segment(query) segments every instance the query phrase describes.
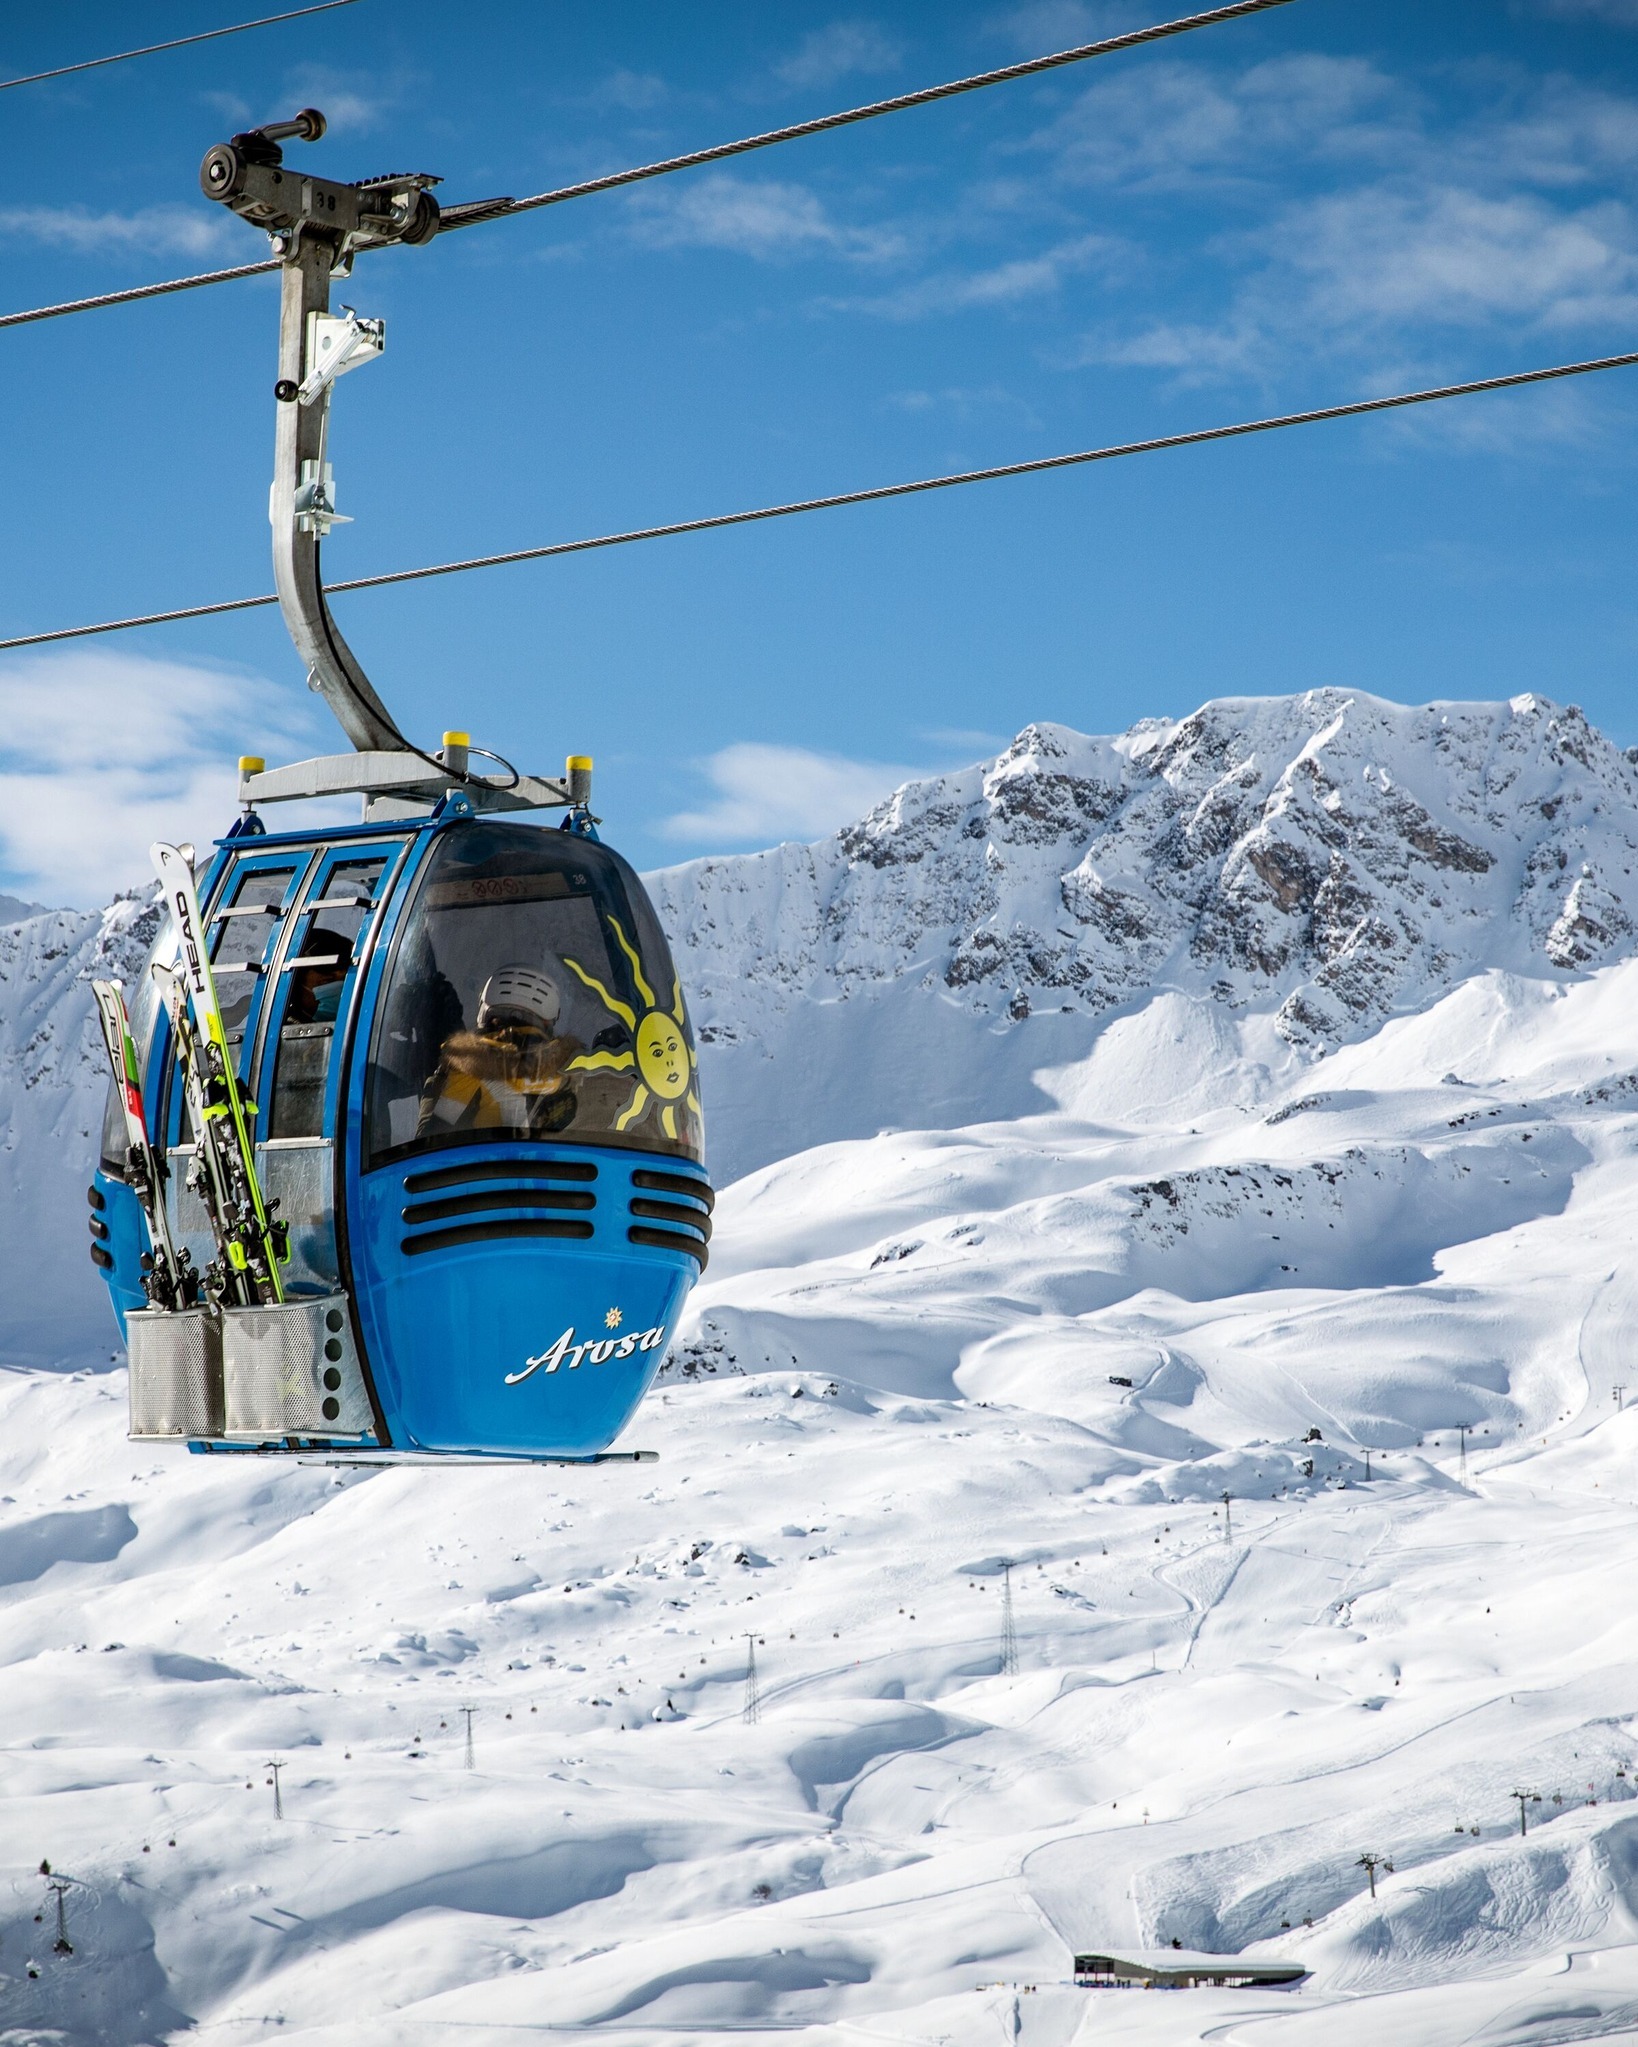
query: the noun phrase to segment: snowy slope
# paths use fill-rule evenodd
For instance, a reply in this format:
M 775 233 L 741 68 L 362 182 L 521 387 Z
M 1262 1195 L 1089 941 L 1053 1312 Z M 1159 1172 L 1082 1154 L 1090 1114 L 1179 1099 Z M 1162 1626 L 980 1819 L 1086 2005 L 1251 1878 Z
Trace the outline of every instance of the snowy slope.
M 121 899 L 102 912 L 42 911 L 10 924 L 0 920 L 0 1242 L 7 1246 L 0 1284 L 0 1356 L 48 1365 L 108 1353 L 115 1339 L 104 1290 L 88 1258 L 85 1191 L 93 1169 L 107 1083 L 106 1059 L 94 1019 L 88 981 L 111 975 L 135 983 L 160 916 L 145 893 Z
M 1638 1694 L 1624 1583 L 1638 1570 L 1637 1258 L 1638 962 L 1619 926 L 1629 766 L 1567 713 L 1473 706 L 1459 775 L 1432 715 L 1365 705 L 1378 739 L 1342 774 L 1352 836 L 1334 850 L 1405 939 L 1368 1005 L 1316 1036 L 1292 1002 L 1336 993 L 1319 914 L 1292 912 L 1283 959 L 1220 951 L 1235 843 L 1323 844 L 1300 771 L 1282 810 L 1271 740 L 1252 748 L 1269 788 L 1207 879 L 1130 856 L 1176 933 L 1149 983 L 1074 987 L 1071 1015 L 1043 1014 L 1045 981 L 948 978 L 956 944 L 909 923 L 919 868 L 821 847 L 727 865 L 682 923 L 714 1065 L 746 1149 L 782 1125 L 805 1146 L 724 1191 L 711 1269 L 632 1440 L 662 1461 L 589 1473 L 226 1468 L 127 1445 L 118 1370 L 0 1374 L 0 2040 L 468 2043 L 590 2029 L 608 2042 L 1024 2040 L 1509 2047 L 1638 2033 Z M 1304 1962 L 1301 1991 L 1145 1997 L 1066 1986 L 1074 1949 L 1171 1942 Z M 1491 864 L 1425 868 L 1356 821 L 1383 772 Z M 834 1108 L 866 1133 L 826 1138 L 824 1090 L 791 1084 L 793 1046 L 845 1068 L 871 1020 L 898 1050 L 858 1080 L 901 1093 Z M 984 915 L 1024 923 L 1090 855 L 1087 833 L 1007 851 L 1021 894 Z M 1314 700 L 1206 709 L 1220 729 L 1322 733 Z M 44 1100 L 79 1100 L 61 1005 L 40 996 Z M 1603 889 L 1599 959 L 1555 958 L 1577 882 Z M 1494 775 L 1529 740 L 1499 825 L 1455 802 L 1467 775 Z M 121 940 L 88 922 L 53 964 L 40 936 L 19 988 Z M 815 927 L 794 883 L 784 926 L 767 875 L 804 864 L 826 892 Z M 66 1875 L 70 1955 L 58 1955 L 42 1858 Z M 1001 1671 L 1003 1561 L 1011 1560 L 1019 1670 Z M 957 827 L 926 858 L 983 866 Z M 754 1636 L 760 1712 L 744 1721 L 747 1632 Z M 734 956 L 745 995 L 697 984 Z M 968 1048 L 961 1073 L 927 1067 L 927 1048 Z M 462 1706 L 476 1707 L 474 1769 L 464 1768 Z M 6 1111 L 55 1127 L 7 1081 Z M 1393 1861 L 1369 1897 L 1362 1853 Z

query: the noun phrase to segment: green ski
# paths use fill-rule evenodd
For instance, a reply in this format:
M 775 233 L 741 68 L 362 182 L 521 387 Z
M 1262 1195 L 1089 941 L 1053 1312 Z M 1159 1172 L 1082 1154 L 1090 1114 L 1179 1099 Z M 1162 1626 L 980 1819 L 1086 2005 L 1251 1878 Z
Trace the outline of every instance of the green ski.
M 240 1090 L 226 1036 L 191 867 L 177 848 L 160 842 L 151 847 L 151 856 L 180 938 L 181 956 L 166 993 L 174 1027 L 180 1014 L 192 1027 L 177 1034 L 202 1171 L 196 1184 L 215 1212 L 212 1218 L 222 1265 L 223 1296 L 235 1294 L 240 1305 L 276 1304 L 285 1298 L 279 1266 L 288 1256 L 286 1224 L 273 1218 L 259 1185 L 245 1099 Z

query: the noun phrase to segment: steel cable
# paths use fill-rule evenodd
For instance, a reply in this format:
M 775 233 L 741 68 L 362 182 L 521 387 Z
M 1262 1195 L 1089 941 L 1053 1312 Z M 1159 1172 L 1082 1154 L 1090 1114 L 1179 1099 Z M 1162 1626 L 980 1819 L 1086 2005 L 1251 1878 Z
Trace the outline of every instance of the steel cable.
M 503 197 L 459 203 L 444 209 L 440 232 L 448 232 L 629 185 L 951 97 L 1292 4 L 1292 0 L 1234 0 L 1232 4 L 903 95 L 522 198 Z M 269 260 L 1 315 L 1 329 L 215 284 L 278 269 L 278 259 Z
M 247 31 L 354 4 L 357 0 L 318 0 L 313 4 L 250 21 L 201 32 L 122 52 L 78 62 L 35 73 L 0 81 L 0 91 L 49 80 Z
M 799 122 L 743 139 L 706 148 L 522 198 L 472 202 L 473 220 L 460 217 L 466 208 L 456 207 L 444 224 L 446 230 L 537 209 L 742 155 L 781 143 L 821 133 L 1118 52 L 1290 4 L 1293 0 L 1234 0 L 1231 4 L 935 86 L 924 88 L 848 110 Z
M 479 569 L 599 550 L 632 543 L 717 530 L 817 511 L 882 501 L 970 484 L 1039 473 L 1264 433 L 1285 428 L 1378 413 L 1468 395 L 1527 386 L 1638 364 L 1637 351 L 1604 357 L 1085 450 L 721 514 L 341 581 L 326 585 L 326 595 L 402 584 Z M 1 651 L 271 606 L 279 600 L 271 594 L 186 607 L 99 623 L 0 639 Z
M 281 269 L 283 265 L 276 258 L 117 291 L 46 307 L 0 315 L 0 329 L 162 295 Z

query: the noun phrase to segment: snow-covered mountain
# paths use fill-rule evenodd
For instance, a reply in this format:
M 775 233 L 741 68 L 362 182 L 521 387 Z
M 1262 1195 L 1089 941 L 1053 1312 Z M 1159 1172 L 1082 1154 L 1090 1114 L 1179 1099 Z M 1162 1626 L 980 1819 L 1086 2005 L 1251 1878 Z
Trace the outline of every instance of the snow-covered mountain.
M 159 912 L 147 891 L 121 898 L 101 912 L 39 911 L 0 927 L 0 1241 L 6 1248 L 0 1285 L 0 1356 L 40 1363 L 70 1362 L 99 1354 L 106 1361 L 116 1341 L 104 1290 L 87 1256 L 85 1189 L 93 1171 L 107 1083 L 106 1059 L 94 1020 L 89 985 L 92 978 L 115 976 L 134 983 L 159 924 Z
M 85 1371 L 0 1373 L 0 2039 L 124 2047 L 186 2037 L 391 2047 L 588 2030 L 619 2047 L 696 2041 L 1125 2042 L 1523 2047 L 1638 2036 L 1638 1737 L 1626 1581 L 1637 1571 L 1638 951 L 1632 933 L 1633 766 L 1575 716 L 1537 701 L 1416 711 L 1319 694 L 1291 702 L 1226 704 L 1107 743 L 1037 727 L 990 767 L 911 789 L 836 839 L 657 878 L 702 1029 L 713 1157 L 765 1160 L 723 1191 L 711 1266 L 632 1438 L 661 1463 L 577 1473 L 251 1468 L 130 1446 L 106 1344 L 80 1352 Z M 4 953 L 5 1111 L 28 1186 L 93 1130 L 101 1092 L 77 1005 L 92 961 L 140 943 L 141 901 L 96 919 L 34 919 Z M 1301 1962 L 1301 1990 L 1143 1997 L 1068 1987 L 1074 1952 L 1171 1943 Z M 42 1858 L 66 1876 L 71 1955 L 59 1954 Z M 34 1312 L 35 1273 L 6 1270 L 4 1315 Z M 68 1257 L 83 1262 L 78 1151 Z M 1003 1656 L 1009 1564 L 1018 1670 Z M 748 1633 L 760 1699 L 746 1718 Z
M 1148 719 L 1117 739 L 1088 738 L 1058 726 L 1030 726 L 994 762 L 903 788 L 865 819 L 816 845 L 689 863 L 654 878 L 704 1045 L 714 1163 L 726 1178 L 823 1138 L 867 1135 L 887 1123 L 950 1125 L 1047 1106 L 1040 1073 L 1084 1055 L 1109 1017 L 1168 992 L 1211 999 L 1223 1018 L 1271 1022 L 1254 1033 L 1263 1062 L 1326 1049 L 1427 1005 L 1479 968 L 1566 976 L 1632 953 L 1638 906 L 1638 766 L 1570 709 L 1531 695 L 1503 704 L 1445 703 L 1410 709 L 1357 693 L 1317 690 L 1295 698 L 1214 701 L 1180 722 Z

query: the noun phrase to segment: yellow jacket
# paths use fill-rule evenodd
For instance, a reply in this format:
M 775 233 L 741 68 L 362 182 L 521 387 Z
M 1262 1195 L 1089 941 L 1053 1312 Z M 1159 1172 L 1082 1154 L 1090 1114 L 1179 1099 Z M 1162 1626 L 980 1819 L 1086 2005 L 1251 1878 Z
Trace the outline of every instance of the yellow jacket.
M 424 1089 L 416 1134 L 422 1136 L 460 1129 L 514 1129 L 525 1135 L 543 1127 L 561 1127 L 552 1111 L 552 1099 L 566 1094 L 565 1067 L 585 1049 L 575 1038 L 531 1037 L 520 1042 L 509 1034 L 459 1032 L 445 1041 L 441 1062 Z

